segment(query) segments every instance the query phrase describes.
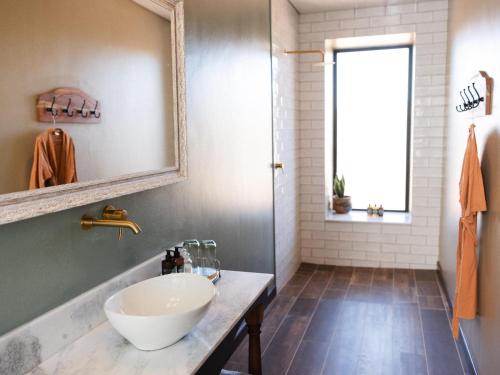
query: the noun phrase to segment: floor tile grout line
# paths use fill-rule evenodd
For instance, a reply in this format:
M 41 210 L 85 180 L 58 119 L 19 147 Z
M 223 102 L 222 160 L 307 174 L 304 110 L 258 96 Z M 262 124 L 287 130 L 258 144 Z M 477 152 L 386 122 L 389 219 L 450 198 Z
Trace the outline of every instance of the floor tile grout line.
M 423 322 L 422 313 L 421 311 L 419 293 L 415 270 L 412 270 L 411 273 L 413 276 L 413 280 L 415 284 L 416 289 L 417 301 L 417 306 L 420 324 L 420 331 L 421 333 L 424 352 L 424 356 L 426 365 L 427 374 L 430 375 L 429 364 L 427 353 L 427 349 L 425 341 L 425 336 L 423 326 Z
M 360 338 L 360 342 L 364 343 L 365 333 L 365 327 L 367 323 L 365 318 L 364 320 L 363 318 L 361 333 L 362 331 L 362 334 Z M 359 364 L 361 359 L 359 354 L 356 363 L 356 373 L 358 372 Z M 364 304 L 367 302 L 360 302 Z M 362 354 L 362 349 L 361 352 L 360 354 Z
M 327 359 L 331 348 L 333 343 L 333 339 L 335 336 L 337 328 L 338 322 L 336 322 L 334 330 L 330 338 L 326 352 L 325 358 L 324 358 L 320 373 L 321 374 L 323 374 Z M 345 307 L 344 301 L 345 302 L 348 290 L 350 288 L 351 282 L 349 282 L 348 288 L 344 291 L 344 295 L 342 299 L 340 311 L 339 312 L 339 317 L 343 312 L 343 310 Z M 352 282 L 352 275 L 351 273 L 351 279 L 350 279 Z M 334 272 L 333 277 L 336 276 Z
M 362 336 L 360 339 L 360 340 L 363 344 L 366 334 L 365 333 L 365 328 L 367 324 L 367 323 L 366 319 L 363 320 L 362 331 Z M 375 274 L 375 269 L 372 269 L 372 273 L 371 277 L 370 286 L 369 288 L 370 292 L 373 291 L 373 285 Z M 356 374 L 359 367 L 359 362 L 362 360 L 361 355 L 359 355 L 356 364 Z M 364 301 L 360 303 L 366 304 L 370 304 L 370 302 Z M 384 303 L 381 303 L 381 305 L 384 305 Z M 392 302 L 391 305 L 392 307 Z M 362 355 L 362 350 L 361 353 Z
M 284 374 L 288 374 L 291 368 L 291 366 L 300 346 L 302 343 L 308 328 L 309 328 L 310 324 L 315 313 L 319 305 L 319 303 L 322 297 L 325 293 L 329 284 L 330 281 L 333 277 L 334 273 L 333 271 L 329 278 L 327 283 L 321 294 L 317 299 L 316 305 L 315 306 L 307 323 L 303 333 L 298 343 L 296 350 L 295 350 L 288 366 Z M 318 271 L 316 269 L 314 272 Z M 311 277 L 310 281 L 313 278 Z
M 391 338 L 392 352 L 392 358 L 390 359 L 394 360 L 395 355 L 394 340 L 394 325 L 395 307 L 396 305 L 395 300 L 396 280 L 395 282 L 396 277 L 396 273 L 394 268 L 393 270 L 392 285 L 392 301 L 391 305 L 392 315 Z M 394 368 L 394 364 L 391 365 L 392 369 Z
M 313 317 L 317 310 L 319 305 L 319 303 L 323 295 L 325 294 L 330 281 L 333 277 L 335 271 L 333 269 L 333 271 L 328 280 L 322 292 L 318 298 L 317 299 L 316 304 L 307 323 L 303 333 L 294 352 L 289 364 L 284 374 L 288 374 L 290 370 L 296 355 L 304 339 L 306 333 L 309 327 Z
M 283 316 L 270 339 L 269 340 L 265 348 L 263 348 L 261 353 L 261 357 L 263 357 L 277 333 L 291 309 L 292 309 L 295 303 L 298 299 L 300 295 L 304 290 L 309 283 L 312 278 L 312 276 L 316 270 L 317 266 L 311 273 L 311 274 L 305 283 L 300 291 L 295 297 L 295 301 L 291 305 Z M 298 269 L 294 275 L 295 276 L 299 271 Z M 279 292 L 276 297 L 276 299 L 279 295 Z
M 453 339 L 454 344 L 462 369 L 464 375 L 466 374 L 465 367 L 463 362 L 462 357 L 460 354 L 460 349 L 459 351 L 457 340 Z M 435 279 L 437 283 L 440 293 L 442 300 L 445 298 L 444 295 L 444 291 L 442 286 L 437 275 L 437 273 L 435 273 Z M 445 308 L 445 313 L 448 323 L 450 331 L 451 333 L 452 331 L 452 323 L 450 320 L 449 315 L 446 309 Z M 453 314 L 453 309 L 451 309 L 451 310 Z M 447 300 L 446 303 L 447 305 Z
M 323 361 L 322 367 L 320 373 L 321 374 L 323 374 L 326 366 L 326 361 L 327 361 L 330 350 L 333 344 L 333 340 L 335 336 L 337 329 L 338 322 L 336 322 L 334 331 L 333 331 L 329 341 L 325 357 Z M 346 290 L 345 289 L 344 297 L 342 298 L 341 309 L 340 307 L 339 317 L 342 314 L 345 307 L 345 302 L 347 297 L 348 291 L 349 290 L 352 283 L 353 274 L 352 272 L 349 284 Z M 354 273 L 354 269 L 353 267 L 353 271 Z

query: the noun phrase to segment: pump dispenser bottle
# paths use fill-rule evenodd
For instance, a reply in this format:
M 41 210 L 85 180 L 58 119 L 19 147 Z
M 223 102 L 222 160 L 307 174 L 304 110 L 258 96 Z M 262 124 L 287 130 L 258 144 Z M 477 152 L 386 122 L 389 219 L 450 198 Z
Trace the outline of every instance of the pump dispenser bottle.
M 176 266 L 174 258 L 172 255 L 172 250 L 166 250 L 166 255 L 164 260 L 163 260 L 161 264 L 162 268 L 162 275 L 164 275 L 177 272 L 176 271 Z

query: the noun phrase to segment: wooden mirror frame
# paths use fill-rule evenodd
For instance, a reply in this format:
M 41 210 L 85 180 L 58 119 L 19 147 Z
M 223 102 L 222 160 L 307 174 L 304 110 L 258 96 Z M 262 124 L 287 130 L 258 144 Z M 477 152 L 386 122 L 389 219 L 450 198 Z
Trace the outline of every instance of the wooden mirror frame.
M 172 52 L 174 99 L 174 135 L 177 141 L 174 142 L 175 162 L 174 166 L 155 171 L 137 173 L 97 180 L 56 186 L 47 188 L 10 193 L 0 195 L 0 225 L 14 222 L 93 203 L 100 201 L 147 190 L 186 180 L 187 176 L 187 153 L 185 87 L 184 52 L 184 9 L 182 0 L 131 0 L 170 21 L 172 37 Z

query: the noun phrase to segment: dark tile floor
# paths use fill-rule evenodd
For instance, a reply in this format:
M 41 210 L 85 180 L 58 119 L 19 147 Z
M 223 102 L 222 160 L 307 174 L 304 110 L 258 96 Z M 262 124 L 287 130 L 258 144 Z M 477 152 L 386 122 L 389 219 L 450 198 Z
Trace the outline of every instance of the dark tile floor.
M 263 368 L 264 375 L 281 374 L 326 374 L 409 375 L 413 374 L 454 375 L 468 373 L 451 334 L 449 315 L 449 310 L 434 271 L 340 267 L 303 264 L 266 310 L 261 336 Z M 225 366 L 227 370 L 247 371 L 248 342 L 246 338 Z

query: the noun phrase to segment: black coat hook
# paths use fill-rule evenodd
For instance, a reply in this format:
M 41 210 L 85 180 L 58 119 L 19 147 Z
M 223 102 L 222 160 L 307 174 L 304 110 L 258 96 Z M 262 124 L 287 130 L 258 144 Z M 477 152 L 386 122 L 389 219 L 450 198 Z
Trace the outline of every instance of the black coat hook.
M 476 93 L 477 97 L 478 97 L 477 102 L 476 108 L 481 102 L 484 102 L 484 97 L 481 97 L 475 86 L 475 82 L 473 82 L 472 85 L 473 88 Z
M 472 98 L 472 107 L 470 108 L 475 108 L 479 105 L 479 101 L 475 98 L 470 88 L 470 84 L 467 88 L 468 91 Z
M 468 108 L 468 104 L 464 97 L 462 93 L 462 91 L 460 91 L 460 95 L 463 101 L 463 106 L 464 110 L 463 111 L 467 110 Z M 460 105 L 460 108 L 462 108 L 462 105 Z
M 52 102 L 50 107 L 47 107 L 46 110 L 47 112 L 51 112 L 52 116 L 56 116 L 58 115 L 58 111 L 57 108 L 53 107 L 55 106 L 56 97 L 54 95 L 52 101 Z
M 86 102 L 87 101 L 83 100 L 83 103 L 80 109 L 77 110 L 77 111 L 83 118 L 87 118 L 89 116 L 89 112 L 85 107 Z
M 472 82 L 472 86 L 473 92 L 470 85 L 467 86 L 467 89 L 462 90 L 459 92 L 461 97 L 463 101 L 463 105 L 457 105 L 455 108 L 457 112 L 462 112 L 470 110 L 478 107 L 485 99 L 479 93 L 475 86 L 475 82 Z M 469 96 L 467 93 L 468 90 Z
M 464 89 L 463 91 L 467 99 L 467 109 L 471 109 L 475 107 L 473 107 L 473 102 L 471 100 L 468 96 L 466 90 Z
M 68 103 L 66 107 L 66 108 L 63 109 L 63 113 L 67 113 L 65 114 L 69 117 L 73 117 L 74 115 L 74 110 L 70 111 L 70 107 L 72 99 L 70 98 L 69 97 Z
M 100 118 L 101 117 L 101 113 L 99 112 L 97 112 L 98 104 L 99 103 L 97 100 L 94 108 L 90 113 L 92 115 L 96 118 Z

